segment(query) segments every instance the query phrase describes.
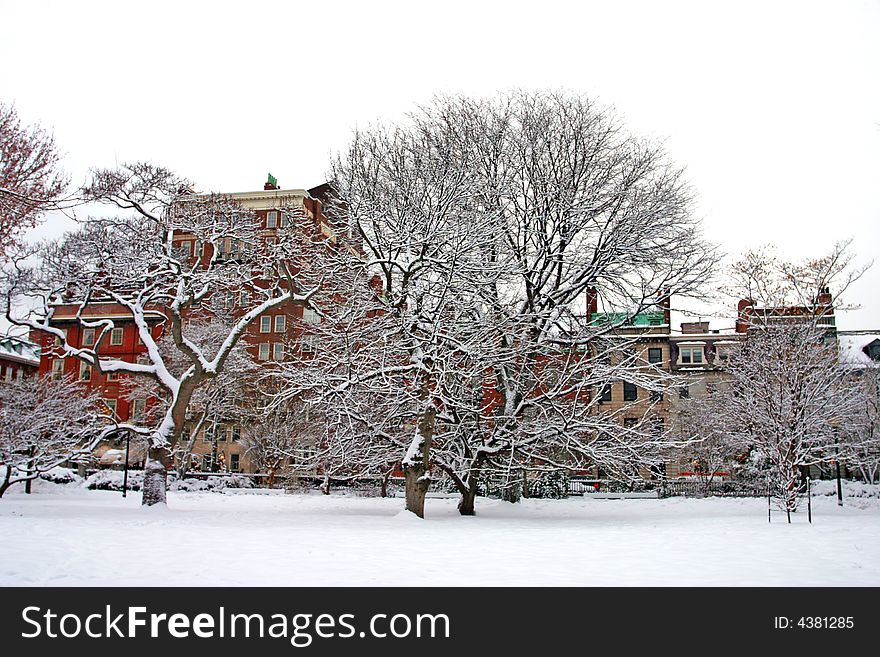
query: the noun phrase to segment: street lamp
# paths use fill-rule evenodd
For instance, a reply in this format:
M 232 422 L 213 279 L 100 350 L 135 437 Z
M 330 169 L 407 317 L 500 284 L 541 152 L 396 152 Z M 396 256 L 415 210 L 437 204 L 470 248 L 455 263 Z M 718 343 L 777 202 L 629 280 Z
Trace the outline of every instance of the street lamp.
M 127 485 L 129 466 L 129 461 L 130 441 L 131 431 L 125 431 L 126 438 L 125 457 L 123 487 L 122 496 L 125 497 L 127 496 Z
M 831 423 L 835 438 L 835 457 L 834 461 L 836 470 L 837 493 L 838 497 L 838 506 L 843 506 L 840 460 L 839 449 L 839 426 L 836 417 Z

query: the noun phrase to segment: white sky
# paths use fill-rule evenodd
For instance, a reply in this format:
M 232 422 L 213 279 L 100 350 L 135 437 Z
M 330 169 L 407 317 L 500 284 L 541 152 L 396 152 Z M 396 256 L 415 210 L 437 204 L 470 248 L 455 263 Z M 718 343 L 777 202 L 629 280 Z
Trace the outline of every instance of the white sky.
M 860 261 L 879 261 L 848 295 L 864 309 L 844 314 L 837 323 L 843 328 L 880 328 L 880 2 L 557 2 L 377 2 L 50 2 L 1 0 L 0 98 L 15 103 L 23 121 L 52 128 L 74 182 L 82 182 L 89 167 L 147 159 L 192 178 L 201 190 L 236 191 L 259 189 L 270 171 L 283 187 L 307 188 L 323 182 L 330 153 L 344 147 L 354 126 L 394 119 L 439 91 L 483 95 L 514 86 L 529 89 L 561 88 L 586 93 L 616 108 L 632 131 L 663 140 L 674 159 L 687 167 L 708 236 L 731 255 L 771 241 L 787 259 L 822 254 L 837 240 L 851 238 Z M 53 217 L 35 235 L 57 235 L 67 226 Z

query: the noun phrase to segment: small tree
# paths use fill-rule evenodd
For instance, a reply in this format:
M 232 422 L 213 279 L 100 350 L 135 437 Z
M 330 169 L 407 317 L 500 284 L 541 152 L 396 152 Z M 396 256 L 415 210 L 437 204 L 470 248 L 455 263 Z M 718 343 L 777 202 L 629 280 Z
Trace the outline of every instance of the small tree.
M 0 102 L 0 257 L 3 257 L 25 230 L 34 226 L 42 212 L 53 207 L 55 203 L 63 194 L 67 184 L 66 178 L 59 170 L 59 157 L 53 137 L 39 126 L 23 127 L 14 107 Z
M 840 444 L 835 443 L 835 455 L 839 449 L 841 459 L 850 467 L 856 470 L 867 483 L 880 483 L 880 367 L 870 366 L 850 371 L 853 378 L 853 389 L 856 397 L 851 416 L 844 419 L 840 428 Z
M 836 245 L 828 256 L 799 263 L 788 263 L 775 258 L 766 250 L 750 253 L 733 266 L 734 290 L 746 301 L 739 321 L 746 323 L 747 335 L 742 347 L 728 362 L 729 385 L 713 395 L 713 411 L 722 422 L 728 438 L 736 444 L 747 445 L 766 468 L 772 492 L 788 517 L 798 508 L 800 480 L 809 466 L 828 462 L 835 457 L 836 428 L 852 416 L 859 399 L 848 369 L 841 367 L 833 325 L 832 288 L 841 294 L 866 268 L 853 268 L 846 242 Z
M 80 455 L 89 455 L 100 442 L 117 429 L 98 395 L 87 390 L 82 384 L 69 379 L 51 380 L 47 378 L 30 377 L 12 382 L 0 383 L 0 465 L 5 466 L 0 486 L 0 497 L 13 484 L 37 478 L 42 473 Z

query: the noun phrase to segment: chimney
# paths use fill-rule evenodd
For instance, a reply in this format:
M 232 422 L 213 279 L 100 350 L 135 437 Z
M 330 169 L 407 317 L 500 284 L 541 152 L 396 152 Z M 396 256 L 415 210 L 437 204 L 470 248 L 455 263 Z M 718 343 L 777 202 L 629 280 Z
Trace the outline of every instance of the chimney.
M 832 296 L 828 287 L 819 287 L 819 293 L 817 297 L 817 305 L 824 306 L 830 306 L 832 302 Z
M 671 294 L 669 288 L 665 288 L 658 297 L 657 303 L 663 311 L 664 323 L 671 328 L 671 315 L 670 311 L 671 307 Z
M 704 334 L 709 332 L 709 321 L 699 321 L 697 322 L 681 322 L 681 330 L 682 334 Z
M 269 172 L 267 181 L 264 185 L 264 190 L 275 190 L 279 189 L 278 182 L 276 178 Z
M 586 290 L 586 305 L 587 321 L 592 321 L 592 315 L 598 312 L 598 296 L 596 288 L 590 285 Z
M 738 333 L 746 333 L 751 322 L 751 314 L 750 310 L 753 306 L 753 301 L 746 299 L 742 299 L 738 302 L 737 309 L 738 316 L 734 330 Z

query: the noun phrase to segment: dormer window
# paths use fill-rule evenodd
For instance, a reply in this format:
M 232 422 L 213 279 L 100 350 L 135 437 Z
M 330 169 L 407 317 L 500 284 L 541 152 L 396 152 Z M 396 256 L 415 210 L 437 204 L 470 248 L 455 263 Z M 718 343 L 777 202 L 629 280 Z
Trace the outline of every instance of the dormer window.
M 880 339 L 876 339 L 870 343 L 863 348 L 864 353 L 874 362 L 880 362 Z
M 678 362 L 681 364 L 703 364 L 704 360 L 703 347 L 702 345 L 697 346 L 691 345 L 693 346 L 681 346 L 679 350 L 680 357 Z

